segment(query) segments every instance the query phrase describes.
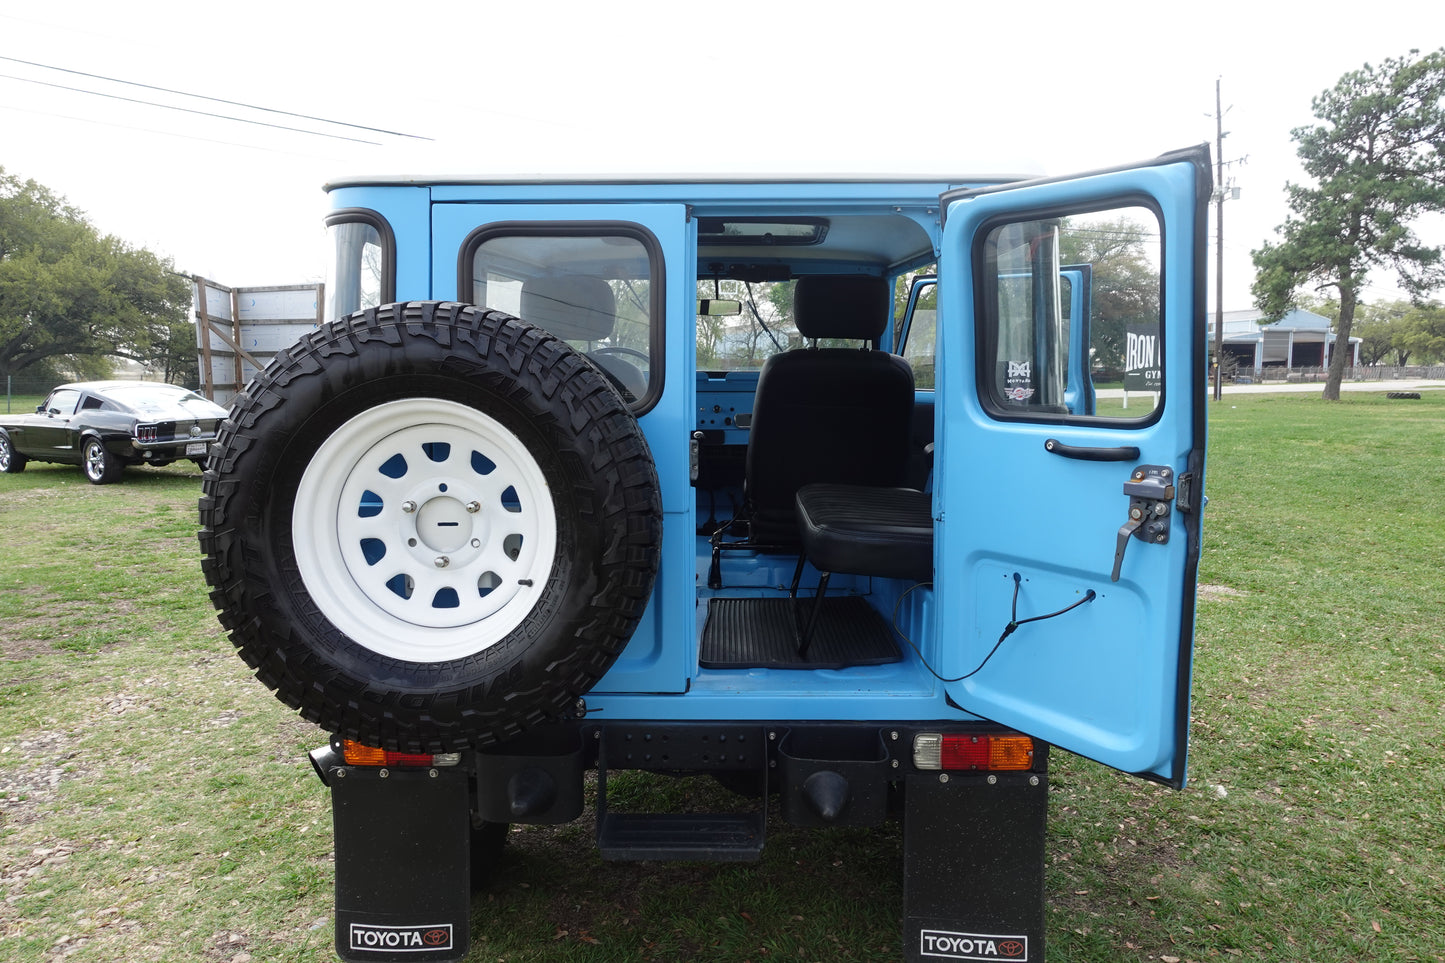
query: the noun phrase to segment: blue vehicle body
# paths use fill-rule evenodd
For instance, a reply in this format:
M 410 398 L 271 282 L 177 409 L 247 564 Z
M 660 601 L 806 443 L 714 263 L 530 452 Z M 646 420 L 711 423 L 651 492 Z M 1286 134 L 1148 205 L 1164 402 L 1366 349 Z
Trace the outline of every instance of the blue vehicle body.
M 374 302 L 458 302 L 502 306 L 532 240 L 604 235 L 647 265 L 644 285 L 634 273 L 605 275 L 619 296 L 633 289 L 651 327 L 627 348 L 646 382 L 625 393 L 655 464 L 661 521 L 657 578 L 625 649 L 581 698 L 576 717 L 462 752 L 458 769 L 433 765 L 426 780 L 394 764 L 389 782 L 344 755 L 341 739 L 313 756 L 337 810 L 338 950 L 348 959 L 454 959 L 465 950 L 465 835 L 484 822 L 563 822 L 580 812 L 582 770 L 600 773 L 599 844 L 612 858 L 757 858 L 762 823 L 649 816 L 615 821 L 606 810 L 606 772 L 621 768 L 756 775 L 783 797 L 783 817 L 803 825 L 869 824 L 887 817 L 889 793 L 905 798 L 905 955 L 910 959 L 1043 959 L 1042 854 L 1048 747 L 1056 746 L 1174 788 L 1184 785 L 1191 656 L 1204 468 L 1204 205 L 1210 190 L 1207 150 L 1198 147 L 1127 168 L 1052 180 L 880 179 L 347 180 L 329 186 L 333 227 L 363 226 L 379 265 L 367 293 L 343 242 L 329 291 L 339 315 Z M 925 492 L 932 578 L 840 571 L 826 576 L 798 550 L 777 549 L 744 522 L 755 399 L 766 375 L 753 354 L 812 349 L 781 322 L 798 278 L 880 278 L 894 294 L 885 333 L 862 347 L 909 357 L 915 381 L 907 489 Z M 707 655 L 709 619 L 720 601 L 806 606 L 821 581 L 828 599 L 856 600 L 888 627 L 892 658 L 821 666 L 720 661 Z M 1145 403 L 1118 408 L 1126 332 L 1157 346 L 1162 385 Z M 931 746 L 1029 736 L 1030 760 L 1014 768 L 933 760 Z M 442 842 L 404 839 L 380 857 L 364 846 L 402 807 L 432 806 Z M 388 891 L 358 880 L 411 864 L 416 880 Z M 420 953 L 400 944 L 449 912 L 453 921 Z M 986 827 L 971 842 L 938 843 L 962 819 Z M 1128 241 L 1123 258 L 1092 241 L 1104 233 Z M 542 803 L 517 787 L 531 779 L 552 787 Z M 712 319 L 709 298 L 737 312 Z

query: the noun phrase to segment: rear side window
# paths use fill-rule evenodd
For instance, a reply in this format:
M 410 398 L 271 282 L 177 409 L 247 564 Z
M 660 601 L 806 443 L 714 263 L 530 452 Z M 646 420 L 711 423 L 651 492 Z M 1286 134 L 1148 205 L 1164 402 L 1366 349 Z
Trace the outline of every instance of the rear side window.
M 1002 223 L 989 231 L 977 257 L 979 284 L 979 391 L 985 407 L 999 417 L 1055 421 L 1070 415 L 1130 424 L 1152 420 L 1163 401 L 1160 230 L 1157 214 L 1145 207 L 1122 208 Z
M 511 314 L 557 335 L 596 364 L 637 411 L 649 407 L 661 388 L 661 270 L 656 241 L 639 227 L 600 227 L 593 229 L 578 227 L 564 230 L 490 228 L 470 239 L 463 260 L 462 292 L 472 303 Z
M 325 316 L 328 320 L 343 317 L 354 312 L 394 301 L 394 242 L 387 222 L 374 212 L 357 209 L 336 211 L 326 219 L 330 252 L 325 290 L 326 302 Z

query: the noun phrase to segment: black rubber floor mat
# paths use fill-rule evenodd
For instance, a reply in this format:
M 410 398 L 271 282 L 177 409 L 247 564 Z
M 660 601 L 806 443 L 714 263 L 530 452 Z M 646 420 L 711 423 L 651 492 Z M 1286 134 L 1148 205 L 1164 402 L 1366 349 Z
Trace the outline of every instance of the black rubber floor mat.
M 886 621 L 859 596 L 840 596 L 825 598 L 806 658 L 798 657 L 792 607 L 794 603 L 785 598 L 711 598 L 701 643 L 700 664 L 706 668 L 835 669 L 900 661 L 901 654 Z M 805 613 L 813 602 L 812 598 L 800 598 L 798 604 Z

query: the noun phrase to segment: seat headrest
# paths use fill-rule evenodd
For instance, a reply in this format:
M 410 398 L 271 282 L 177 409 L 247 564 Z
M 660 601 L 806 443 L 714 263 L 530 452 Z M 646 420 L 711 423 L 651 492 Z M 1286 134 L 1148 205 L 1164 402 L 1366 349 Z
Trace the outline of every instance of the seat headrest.
M 564 340 L 579 341 L 595 341 L 607 338 L 615 327 L 616 298 L 606 280 L 591 276 L 570 275 L 533 278 L 524 282 L 521 293 L 520 312 L 522 320 L 543 328 Z
M 794 286 L 794 320 L 800 334 L 809 339 L 832 338 L 874 340 L 882 333 L 890 319 L 891 298 L 887 282 L 882 277 L 862 276 L 818 276 L 801 276 Z

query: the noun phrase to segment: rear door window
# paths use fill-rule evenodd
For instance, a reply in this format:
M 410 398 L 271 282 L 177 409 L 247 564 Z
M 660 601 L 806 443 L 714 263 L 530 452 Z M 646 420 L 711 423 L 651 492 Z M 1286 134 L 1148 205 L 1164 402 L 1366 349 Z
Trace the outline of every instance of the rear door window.
M 999 416 L 1053 420 L 1070 415 L 1138 423 L 1151 418 L 1163 397 L 1161 321 L 1161 246 L 1157 215 L 1146 207 L 1126 207 L 1046 219 L 1014 221 L 990 229 L 983 247 L 980 292 L 980 397 L 988 409 Z M 1070 386 L 1071 343 L 1087 357 L 1075 360 L 1075 371 L 1085 372 L 1093 391 L 1092 411 L 1081 412 Z M 1084 276 L 1081 272 L 1061 273 L 1060 264 L 1088 265 L 1092 290 L 1089 300 L 1076 299 L 1072 286 Z M 1071 305 L 1089 304 L 1087 317 L 1071 317 Z
M 490 233 L 474 240 L 471 251 L 468 299 L 473 303 L 511 314 L 550 331 L 598 365 L 631 402 L 637 402 L 654 390 L 655 344 L 654 252 L 644 237 L 632 232 L 600 230 L 596 233 Z

